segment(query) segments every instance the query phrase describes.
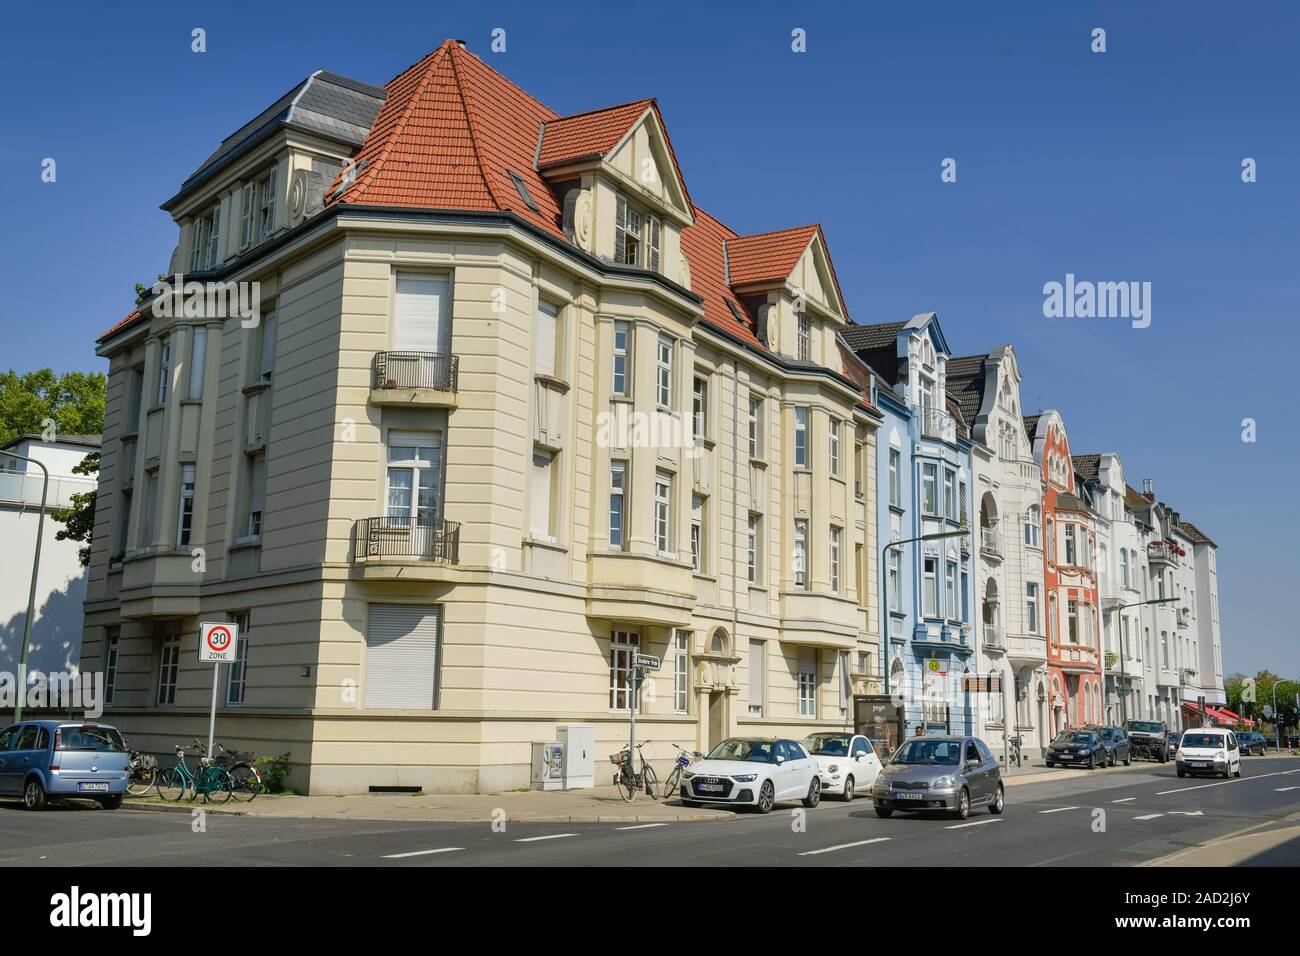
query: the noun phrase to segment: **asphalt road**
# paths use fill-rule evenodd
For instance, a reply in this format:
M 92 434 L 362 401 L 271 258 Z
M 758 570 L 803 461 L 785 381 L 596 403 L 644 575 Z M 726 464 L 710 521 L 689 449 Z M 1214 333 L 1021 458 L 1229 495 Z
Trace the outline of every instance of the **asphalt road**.
M 809 812 L 782 805 L 769 815 L 745 814 L 727 821 L 661 824 L 509 824 L 502 833 L 487 825 L 337 820 L 296 820 L 207 815 L 205 832 L 194 833 L 190 814 L 57 808 L 41 813 L 26 813 L 15 803 L 0 803 L 0 866 L 192 865 L 387 866 L 717 866 L 740 865 L 791 866 L 1132 865 L 1300 813 L 1300 767 L 1294 759 L 1252 758 L 1244 762 L 1241 779 L 1177 778 L 1172 763 L 1127 772 L 1101 771 L 1008 788 L 1006 812 L 999 817 L 977 809 L 965 823 L 950 818 L 903 814 L 879 820 L 867 798 L 849 804 L 828 800 Z M 1289 846 L 1246 863 L 1295 865 L 1300 847 Z

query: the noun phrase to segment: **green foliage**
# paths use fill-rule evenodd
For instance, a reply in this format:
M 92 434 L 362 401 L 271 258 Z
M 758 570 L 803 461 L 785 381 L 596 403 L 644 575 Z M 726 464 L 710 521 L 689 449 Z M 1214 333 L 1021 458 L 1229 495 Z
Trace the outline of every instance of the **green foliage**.
M 1300 719 L 1300 713 L 1296 706 L 1296 696 L 1300 691 L 1300 681 L 1284 679 L 1266 669 L 1258 672 L 1254 677 L 1254 702 L 1243 701 L 1246 675 L 1233 673 L 1225 678 L 1225 690 L 1229 708 L 1237 713 L 1258 720 L 1264 719 L 1262 713 L 1264 705 L 1272 706 L 1276 699 L 1276 709 L 1284 727 L 1295 727 Z M 1276 687 L 1276 698 L 1273 693 Z
M 71 496 L 72 505 L 66 509 L 57 509 L 52 512 L 52 516 L 55 521 L 64 524 L 65 528 L 56 533 L 56 540 L 73 540 L 85 543 L 79 550 L 79 558 L 82 566 L 89 566 L 91 544 L 95 515 L 95 503 L 98 489 L 92 488 L 91 490 Z M 99 469 L 100 453 L 95 452 L 89 454 L 77 465 L 72 469 L 74 474 L 93 476 L 98 474 Z
M 275 794 L 287 792 L 287 781 L 290 770 L 290 753 L 286 752 L 276 756 L 265 755 L 256 759 L 255 764 L 261 774 L 262 783 L 264 792 Z
M 59 376 L 48 368 L 20 374 L 11 369 L 0 374 L 0 444 L 4 444 L 23 434 L 39 434 L 45 431 L 47 420 L 53 422 L 56 434 L 100 434 L 103 430 L 106 390 L 106 376 L 102 373 L 69 372 Z

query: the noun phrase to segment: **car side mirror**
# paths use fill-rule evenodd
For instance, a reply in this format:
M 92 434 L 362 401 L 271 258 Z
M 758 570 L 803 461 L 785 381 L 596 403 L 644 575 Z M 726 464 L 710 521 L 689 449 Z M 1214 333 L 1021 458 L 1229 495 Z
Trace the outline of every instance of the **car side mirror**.
M 775 761 L 777 765 L 781 765 L 785 762 L 785 758 L 780 755 L 775 756 Z
M 857 751 L 854 756 L 855 760 L 860 760 L 867 755 L 867 751 Z
M 973 758 L 968 758 L 966 762 L 966 768 L 972 768 L 980 766 L 981 762 L 980 760 Z

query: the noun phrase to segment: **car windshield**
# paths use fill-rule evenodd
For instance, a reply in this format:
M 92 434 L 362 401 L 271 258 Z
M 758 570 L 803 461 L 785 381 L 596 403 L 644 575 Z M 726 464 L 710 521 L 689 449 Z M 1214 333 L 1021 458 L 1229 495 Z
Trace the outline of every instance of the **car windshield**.
M 804 747 L 813 755 L 826 756 L 848 756 L 851 739 L 850 735 L 842 734 L 813 734 L 804 739 Z
M 1091 734 L 1086 732 L 1072 732 L 1066 731 L 1058 735 L 1054 742 L 1062 744 L 1082 744 L 1091 742 Z
M 118 731 L 114 728 L 95 726 L 66 726 L 58 729 L 57 737 L 58 741 L 57 749 L 64 751 L 88 751 L 114 753 L 125 753 L 125 747 Z
M 898 750 L 891 760 L 891 764 L 922 765 L 958 765 L 961 751 L 961 742 L 950 740 L 935 740 L 915 739 L 907 742 Z
M 1216 748 L 1224 746 L 1224 737 L 1216 734 L 1190 732 L 1183 735 L 1181 745 L 1185 748 L 1194 748 L 1198 747 L 1209 748 Z
M 1141 721 L 1129 721 L 1125 724 L 1125 728 L 1131 731 L 1137 731 L 1147 733 L 1161 733 L 1162 729 L 1160 724 L 1155 722 Z
M 707 759 L 716 760 L 729 760 L 768 763 L 774 762 L 775 750 L 773 741 L 744 739 L 728 739 L 719 744 L 707 755 Z

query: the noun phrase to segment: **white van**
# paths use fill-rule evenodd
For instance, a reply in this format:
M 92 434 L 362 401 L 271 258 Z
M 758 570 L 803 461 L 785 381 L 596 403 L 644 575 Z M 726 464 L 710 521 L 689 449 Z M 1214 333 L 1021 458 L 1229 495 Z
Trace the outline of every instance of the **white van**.
M 1231 729 L 1213 727 L 1187 730 L 1182 735 L 1175 757 L 1178 777 L 1200 773 L 1217 775 L 1222 774 L 1225 778 L 1241 776 L 1241 757 L 1237 735 Z

